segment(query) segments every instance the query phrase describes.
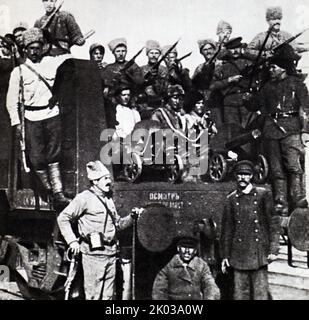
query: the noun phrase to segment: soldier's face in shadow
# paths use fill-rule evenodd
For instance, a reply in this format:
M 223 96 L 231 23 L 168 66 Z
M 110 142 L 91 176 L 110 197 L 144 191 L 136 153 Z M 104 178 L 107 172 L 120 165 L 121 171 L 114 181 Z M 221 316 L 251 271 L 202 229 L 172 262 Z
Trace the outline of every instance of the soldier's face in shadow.
M 234 59 L 235 59 L 239 58 L 241 54 L 241 49 L 242 51 L 241 47 L 238 48 L 230 49 L 232 55 Z
M 270 68 L 269 71 L 271 80 L 273 80 L 280 79 L 285 72 L 285 69 L 281 68 L 278 66 L 274 64 L 273 64 L 269 66 L 271 67 Z
M 148 55 L 148 59 L 150 64 L 155 64 L 158 60 L 161 54 L 160 55 L 160 51 L 156 50 L 150 50 L 147 55 Z
M 91 60 L 95 61 L 99 63 L 102 62 L 104 55 L 103 51 L 101 49 L 97 48 L 93 50 L 91 54 Z
M 23 33 L 26 31 L 23 29 L 19 29 L 15 31 L 14 34 L 16 42 L 19 47 L 22 47 L 23 45 Z
M 166 65 L 168 68 L 172 66 L 176 63 L 177 55 L 176 53 L 172 52 L 164 59 L 166 60 L 164 60 Z
M 205 105 L 204 100 L 199 100 L 201 101 L 197 101 L 195 104 L 194 110 L 196 114 L 200 115 L 200 116 L 204 113 Z
M 180 95 L 176 94 L 176 95 L 171 96 L 169 100 L 169 105 L 174 109 L 172 110 L 178 111 L 181 107 L 181 105 L 182 99 Z
M 56 0 L 43 0 L 43 4 L 46 12 L 48 14 L 52 13 L 55 8 L 56 2 Z
M 240 189 L 245 189 L 251 182 L 251 178 L 252 180 L 253 175 L 245 172 L 240 172 L 236 174 L 236 178 L 237 184 Z
M 269 27 L 273 29 L 271 30 L 274 32 L 279 32 L 280 30 L 281 24 L 281 20 L 279 19 L 275 19 L 273 20 L 268 20 Z
M 121 45 L 119 46 L 114 50 L 114 54 L 116 62 L 121 63 L 123 63 L 125 60 L 127 52 L 127 50 L 126 46 Z
M 33 63 L 37 63 L 41 61 L 43 52 L 43 44 L 39 42 L 35 42 L 27 46 L 26 50 L 27 54 L 27 56 Z
M 201 51 L 201 53 L 205 59 L 206 61 L 210 60 L 214 53 L 215 49 L 212 45 L 208 44 L 206 44 Z
M 186 263 L 188 263 L 192 260 L 196 253 L 196 248 L 191 247 L 181 245 L 183 246 L 177 246 L 177 250 L 182 261 Z

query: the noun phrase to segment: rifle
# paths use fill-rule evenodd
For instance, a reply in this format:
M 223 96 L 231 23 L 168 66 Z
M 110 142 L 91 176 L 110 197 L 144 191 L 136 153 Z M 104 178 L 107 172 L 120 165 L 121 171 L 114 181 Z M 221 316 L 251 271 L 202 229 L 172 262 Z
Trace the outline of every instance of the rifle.
M 275 55 L 279 54 L 280 50 L 281 50 L 287 45 L 293 41 L 309 29 L 309 28 L 305 28 L 302 32 L 298 33 L 285 41 L 277 46 L 273 49 L 272 48 L 273 55 L 269 57 L 262 59 L 261 60 L 262 51 L 261 49 L 265 47 L 268 37 L 266 36 L 265 40 L 259 52 L 259 55 L 257 60 L 256 58 L 256 63 L 254 65 L 250 66 L 244 70 L 241 74 L 245 77 L 249 77 L 249 76 L 253 79 L 254 74 L 258 69 L 260 67 L 264 65 L 268 62 L 272 60 Z M 249 89 L 252 86 L 250 85 Z M 252 80 L 251 83 L 252 85 Z
M 296 39 L 308 30 L 309 30 L 309 28 L 304 29 L 302 32 L 300 32 L 298 33 L 285 41 L 276 47 L 272 50 L 275 54 L 285 46 L 285 45 L 290 43 Z
M 25 133 L 25 115 L 24 96 L 23 81 L 23 77 L 22 72 L 20 66 L 20 79 L 19 98 L 19 107 L 21 122 L 21 138 L 20 142 L 22 157 L 22 161 L 24 169 L 26 173 L 29 173 L 30 171 L 29 167 L 27 166 L 26 155 Z
M 176 59 L 176 62 L 177 64 L 188 57 L 191 56 L 192 52 L 191 52 L 187 54 L 178 59 Z
M 120 71 L 121 72 L 123 72 L 127 70 L 134 64 L 135 60 L 142 52 L 144 48 L 143 46 L 142 49 L 137 52 L 125 65 Z
M 91 29 L 90 31 L 86 33 L 83 37 L 84 40 L 86 40 L 92 36 L 94 33 L 95 35 L 95 30 Z
M 174 49 L 177 45 L 180 40 L 179 38 L 166 52 L 152 67 L 152 70 L 157 70 L 162 62 L 166 59 L 166 58 Z M 151 71 L 149 71 L 145 74 L 144 79 L 146 80 L 150 78 L 152 74 Z M 184 59 L 184 57 L 181 58 Z
M 255 73 L 257 69 L 259 61 L 261 57 L 267 42 L 270 36 L 271 32 L 273 29 L 274 25 L 268 29 L 266 36 L 260 49 L 258 53 L 258 55 L 253 65 L 250 77 L 249 86 L 248 84 L 248 88 L 249 92 L 252 86 L 253 81 Z
M 51 24 L 54 17 L 60 10 L 64 2 L 64 0 L 62 0 L 60 4 L 53 12 L 46 21 L 41 28 L 42 29 L 44 30 L 45 29 L 47 30 L 50 25 Z

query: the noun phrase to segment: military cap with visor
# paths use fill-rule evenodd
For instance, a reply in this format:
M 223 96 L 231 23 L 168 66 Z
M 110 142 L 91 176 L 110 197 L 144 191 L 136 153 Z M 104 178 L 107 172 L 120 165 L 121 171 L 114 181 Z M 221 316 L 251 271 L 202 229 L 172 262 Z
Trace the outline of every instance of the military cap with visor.
M 254 172 L 254 167 L 252 162 L 248 160 L 241 160 L 236 163 L 233 168 L 233 172 L 236 174 L 242 174 L 240 173 L 247 174 L 253 174 Z

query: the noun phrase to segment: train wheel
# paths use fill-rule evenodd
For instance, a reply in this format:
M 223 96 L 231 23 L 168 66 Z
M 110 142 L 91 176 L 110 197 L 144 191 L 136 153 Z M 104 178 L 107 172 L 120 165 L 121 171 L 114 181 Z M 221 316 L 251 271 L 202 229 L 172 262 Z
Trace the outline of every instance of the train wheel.
M 134 151 L 131 155 L 132 162 L 129 164 L 125 164 L 123 168 L 124 175 L 126 180 L 129 182 L 133 183 L 134 182 L 138 179 L 142 172 L 142 160 L 140 156 L 136 153 Z
M 254 171 L 253 181 L 256 183 L 260 184 L 265 183 L 266 180 L 268 176 L 269 170 L 269 168 L 268 163 L 266 159 L 263 155 L 259 154 L 257 158 L 257 161 L 255 162 Z
M 170 166 L 169 167 L 169 174 L 167 178 L 169 183 L 174 183 L 182 179 L 183 174 L 184 170 L 184 165 L 182 159 L 179 155 L 175 155 L 174 158 L 174 164 Z
M 209 174 L 211 181 L 216 182 L 222 182 L 225 178 L 227 174 L 228 168 L 227 162 L 225 158 L 222 154 L 216 153 L 214 153 L 211 157 L 209 161 Z

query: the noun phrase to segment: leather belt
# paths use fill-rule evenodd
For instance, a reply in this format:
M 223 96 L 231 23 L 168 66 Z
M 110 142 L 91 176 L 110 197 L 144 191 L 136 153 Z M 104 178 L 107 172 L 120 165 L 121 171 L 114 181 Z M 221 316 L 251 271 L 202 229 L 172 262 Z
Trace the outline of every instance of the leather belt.
M 278 113 L 274 113 L 270 114 L 271 117 L 275 119 L 284 118 L 295 117 L 299 116 L 299 113 L 297 112 L 282 112 Z
M 26 106 L 25 104 L 24 108 L 25 106 L 25 110 L 30 111 L 37 111 L 44 110 L 49 108 L 49 105 L 45 106 Z
M 116 245 L 117 244 L 116 240 L 113 240 L 109 241 L 103 240 L 103 245 L 110 246 Z M 86 243 L 89 244 L 89 242 L 87 238 L 81 237 L 81 240 Z

